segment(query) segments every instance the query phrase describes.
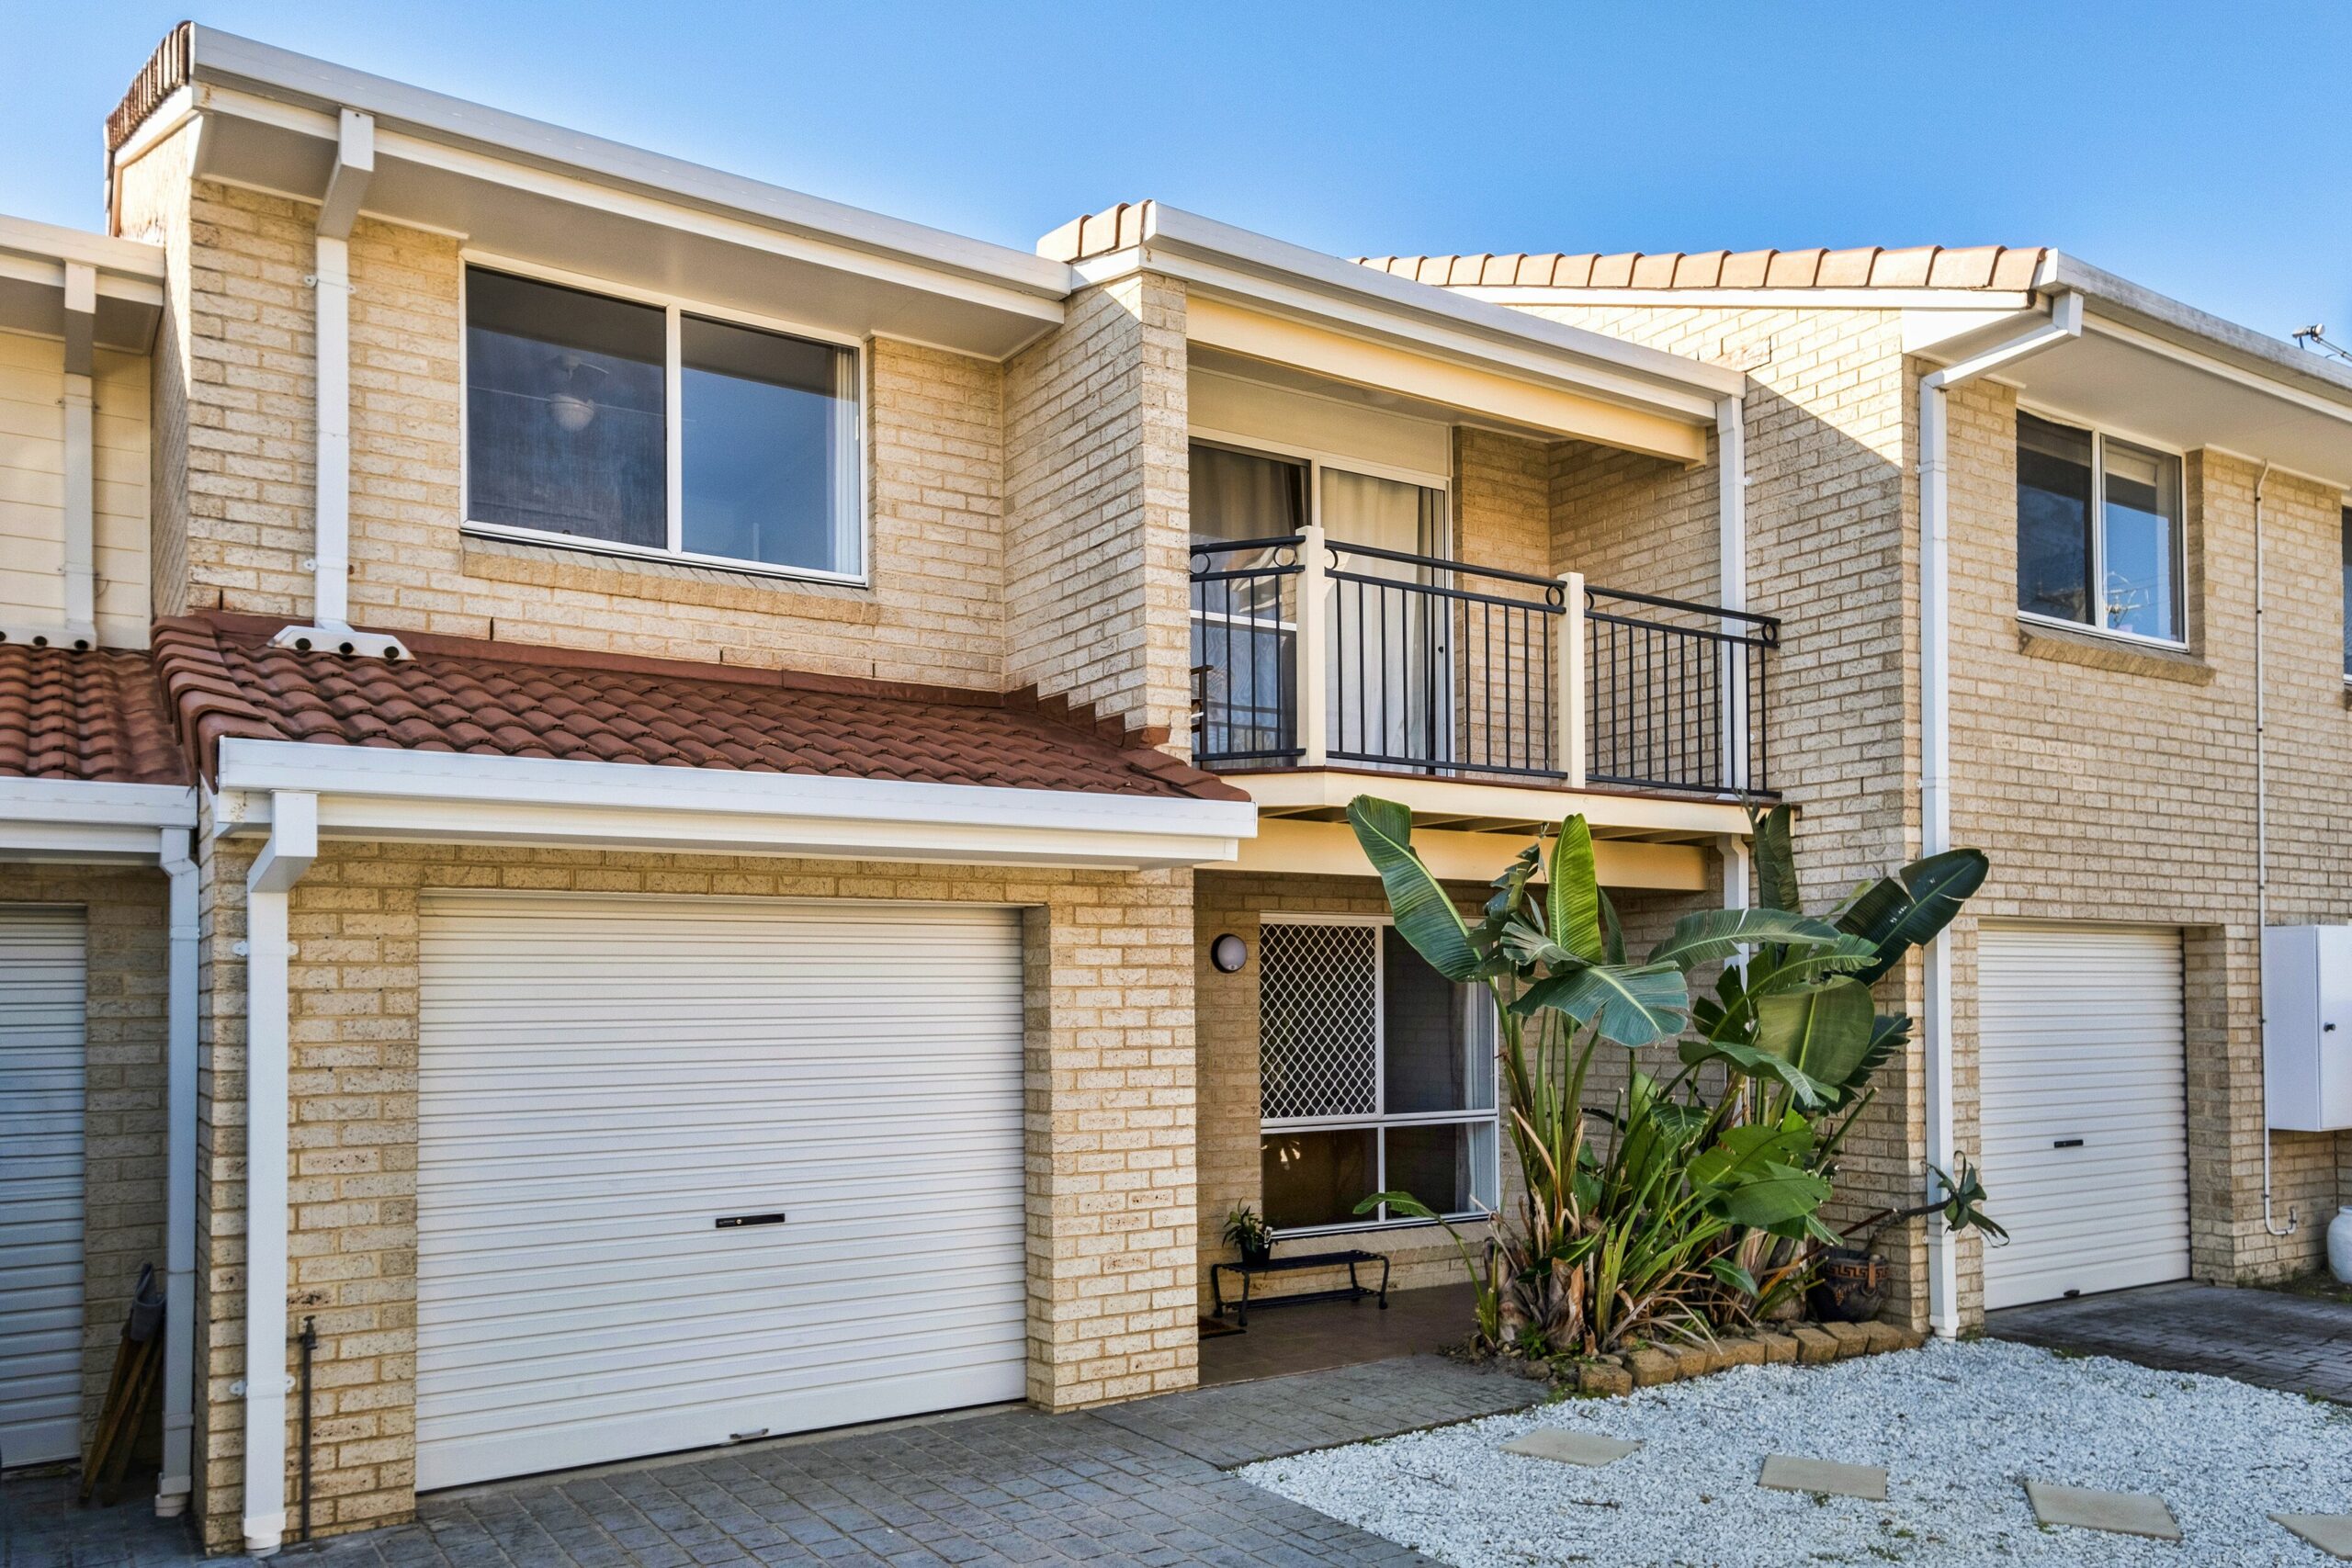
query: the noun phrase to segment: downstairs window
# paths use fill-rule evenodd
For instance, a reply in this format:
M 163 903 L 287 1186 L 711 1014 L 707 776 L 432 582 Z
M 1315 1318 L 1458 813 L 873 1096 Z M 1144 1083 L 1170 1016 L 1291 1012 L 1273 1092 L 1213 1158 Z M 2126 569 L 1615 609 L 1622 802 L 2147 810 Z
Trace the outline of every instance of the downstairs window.
M 1404 1190 L 1441 1214 L 1469 1217 L 1498 1207 L 1499 1188 L 1495 1048 L 1491 1002 L 1483 988 L 1452 984 L 1426 964 L 1385 918 L 1268 918 L 1261 928 L 1260 964 L 1262 1203 L 1273 1229 L 1291 1233 L 1398 1223 L 1385 1206 L 1360 1217 L 1355 1205 L 1380 1190 Z

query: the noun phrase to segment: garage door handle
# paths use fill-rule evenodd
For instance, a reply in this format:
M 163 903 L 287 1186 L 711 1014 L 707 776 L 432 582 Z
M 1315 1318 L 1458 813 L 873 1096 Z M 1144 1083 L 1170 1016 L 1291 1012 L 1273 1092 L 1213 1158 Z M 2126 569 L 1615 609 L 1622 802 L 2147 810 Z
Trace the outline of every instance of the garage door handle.
M 2054 1140 L 2052 1146 L 2060 1149 L 2084 1146 L 2085 1139 L 2079 1137 L 2064 1139 Z
M 775 1212 L 721 1216 L 715 1219 L 714 1228 L 724 1229 L 779 1224 L 786 1223 L 786 1213 Z

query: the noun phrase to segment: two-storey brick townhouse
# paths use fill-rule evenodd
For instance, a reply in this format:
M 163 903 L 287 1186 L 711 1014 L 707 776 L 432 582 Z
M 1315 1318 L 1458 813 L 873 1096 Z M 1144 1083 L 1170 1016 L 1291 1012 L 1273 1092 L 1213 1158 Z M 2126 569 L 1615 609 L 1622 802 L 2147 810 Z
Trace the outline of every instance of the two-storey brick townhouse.
M 1006 1399 L 1058 1410 L 1189 1385 L 1220 1220 L 1235 1204 L 1394 1257 L 1399 1285 L 1449 1277 L 1436 1233 L 1354 1209 L 1385 1187 L 1472 1215 L 1510 1190 L 1487 1020 L 1396 941 L 1340 812 L 1365 790 L 1410 806 L 1423 852 L 1472 899 L 1537 824 L 1584 812 L 1629 926 L 1747 895 L 1747 806 L 1789 799 L 1817 898 L 1941 840 L 1984 843 L 1999 879 L 1931 960 L 1886 984 L 1928 1023 L 1849 1161 L 1852 1202 L 1917 1192 L 1931 1157 L 1977 1148 L 2019 1236 L 2012 1256 L 1898 1247 L 1908 1317 L 1954 1330 L 1999 1302 L 2160 1278 L 2276 1274 L 2305 1263 L 2348 1163 L 2333 1134 L 2264 1134 L 2256 956 L 2261 928 L 2351 916 L 2340 541 L 2352 379 L 2047 252 L 1833 258 L 1659 282 L 1520 258 L 1355 265 L 1153 204 L 1111 209 L 1016 253 L 581 135 L 197 27 L 171 34 L 107 126 L 108 235 L 0 226 L 0 1450 L 9 1463 L 70 1457 L 89 1433 L 139 1267 L 155 1262 L 169 1292 L 157 1499 L 220 1551 L 279 1545 L 301 1446 L 294 1340 L 313 1329 L 310 1507 L 322 1533 L 401 1518 L 419 1490 Z

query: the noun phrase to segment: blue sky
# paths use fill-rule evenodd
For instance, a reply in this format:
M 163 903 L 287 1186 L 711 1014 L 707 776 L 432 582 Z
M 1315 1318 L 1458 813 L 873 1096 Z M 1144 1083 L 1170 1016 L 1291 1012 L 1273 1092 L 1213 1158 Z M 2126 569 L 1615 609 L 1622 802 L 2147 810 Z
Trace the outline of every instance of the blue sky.
M 2279 335 L 2318 320 L 2352 340 L 2352 118 L 2344 106 L 2352 5 L 641 5 L 434 0 L 368 5 L 220 0 L 197 19 L 313 55 L 852 203 L 1021 247 L 1077 212 L 1147 195 L 1337 254 L 2049 243 L 2187 301 Z M 0 0 L 0 211 L 94 228 L 99 220 L 100 119 L 186 2 Z

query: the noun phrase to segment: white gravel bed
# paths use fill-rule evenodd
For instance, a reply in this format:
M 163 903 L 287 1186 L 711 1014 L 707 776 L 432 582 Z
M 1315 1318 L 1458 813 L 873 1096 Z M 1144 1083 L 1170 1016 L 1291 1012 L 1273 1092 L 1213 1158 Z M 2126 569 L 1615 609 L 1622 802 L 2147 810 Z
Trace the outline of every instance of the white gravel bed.
M 1762 1568 L 1822 1563 L 2264 1565 L 2317 1568 L 2332 1561 L 2268 1519 L 2268 1513 L 2352 1513 L 2352 1409 L 2208 1376 L 2156 1371 L 2103 1358 L 2063 1358 L 2029 1346 L 1986 1341 L 1877 1355 L 1824 1367 L 1745 1367 L 1615 1399 L 1571 1399 L 1529 1411 L 1251 1465 L 1238 1472 L 1255 1484 L 1462 1568 L 1591 1562 L 1619 1568 Z M 2037 1524 L 2022 1489 L 2026 1476 L 2062 1484 L 2162 1495 L 2185 1535 L 2180 1544 Z M 1763 1457 L 1771 1452 L 1885 1467 L 1887 1502 L 1764 1491 L 1754 1483 Z M 1542 1425 L 1645 1440 L 1642 1451 L 1604 1468 L 1588 1469 L 1498 1452 L 1499 1445 Z

